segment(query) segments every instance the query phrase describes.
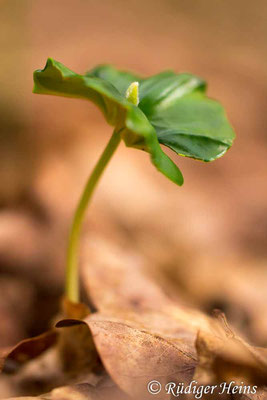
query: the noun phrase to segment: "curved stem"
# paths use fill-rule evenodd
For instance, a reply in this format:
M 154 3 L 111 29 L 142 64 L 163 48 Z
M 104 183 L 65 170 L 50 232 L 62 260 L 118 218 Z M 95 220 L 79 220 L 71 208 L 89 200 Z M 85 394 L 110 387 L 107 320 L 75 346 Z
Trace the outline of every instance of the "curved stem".
M 114 130 L 113 134 L 105 149 L 93 170 L 87 182 L 77 207 L 74 217 L 70 233 L 67 254 L 66 284 L 66 295 L 69 300 L 73 302 L 79 302 L 79 285 L 78 262 L 78 257 L 80 233 L 86 210 L 95 188 L 104 170 L 119 144 L 121 139 L 120 137 L 120 133 Z

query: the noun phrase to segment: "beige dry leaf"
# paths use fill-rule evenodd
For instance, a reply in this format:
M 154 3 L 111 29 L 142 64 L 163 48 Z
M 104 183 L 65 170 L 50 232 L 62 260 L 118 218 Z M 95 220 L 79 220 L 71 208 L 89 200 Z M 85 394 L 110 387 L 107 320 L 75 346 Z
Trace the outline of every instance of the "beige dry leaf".
M 60 330 L 59 333 L 58 349 L 63 371 L 72 378 L 94 371 L 100 368 L 100 364 L 98 355 L 95 346 L 93 342 L 91 333 L 86 326 L 82 324 L 78 324 Z M 90 310 L 85 304 L 79 303 L 73 303 L 66 299 L 63 299 L 62 306 L 62 310 L 64 318 L 69 318 L 81 320 L 90 315 Z
M 201 340 L 213 344 L 209 348 L 211 358 L 218 359 L 218 353 L 227 360 L 231 354 L 231 360 L 221 365 L 219 379 L 229 380 L 239 378 L 252 383 L 263 385 L 266 380 L 266 362 L 262 357 L 263 352 L 250 346 L 244 341 L 233 335 L 225 320 L 220 317 L 223 323 L 209 317 L 199 311 L 187 308 L 177 303 L 172 302 L 154 282 L 147 276 L 144 264 L 141 259 L 134 259 L 129 251 L 123 251 L 107 242 L 94 240 L 92 245 L 86 247 L 90 252 L 91 262 L 84 271 L 85 284 L 89 289 L 92 300 L 101 313 L 90 316 L 85 320 L 92 331 L 96 347 L 107 370 L 116 383 L 129 394 L 137 396 L 144 396 L 147 382 L 151 379 L 161 378 L 163 383 L 172 379 L 181 382 L 188 382 L 193 376 L 198 357 L 196 353 L 195 340 L 197 347 L 201 367 L 197 368 L 199 380 L 203 379 L 207 365 L 203 361 L 205 354 L 205 346 L 201 346 Z M 222 347 L 222 343 L 228 345 Z
M 9 397 L 8 400 L 71 400 L 130 400 L 130 398 L 115 385 L 110 379 L 110 378 L 105 375 L 97 381 L 95 385 L 88 383 L 83 383 L 64 386 L 57 388 L 48 393 L 35 397 L 30 396 L 22 397 Z
M 20 342 L 15 346 L 7 349 L 3 349 L 0 353 L 0 372 L 4 369 L 8 372 L 12 372 L 16 371 L 18 367 L 31 359 L 38 357 L 41 354 L 56 343 L 58 334 L 57 330 L 51 330 L 43 334 L 32 338 L 26 339 Z
M 245 341 L 234 335 L 221 314 L 217 314 L 217 319 L 212 318 L 198 310 L 185 307 L 181 302 L 169 299 L 160 286 L 153 281 L 147 272 L 145 259 L 138 257 L 127 249 L 122 250 L 120 246 L 101 240 L 94 239 L 91 244 L 87 246 L 84 260 L 90 260 L 83 270 L 83 283 L 91 296 L 91 300 L 99 311 L 91 315 L 86 306 L 73 304 L 65 301 L 63 306 L 65 318 L 56 325 L 60 328 L 60 351 L 65 369 L 65 374 L 71 382 L 74 378 L 83 385 L 65 387 L 54 390 L 44 398 L 53 400 L 94 399 L 113 398 L 106 388 L 99 392 L 99 388 L 91 387 L 90 373 L 99 369 L 99 378 L 103 375 L 98 356 L 115 385 L 116 398 L 127 396 L 144 400 L 151 397 L 147 390 L 147 385 L 150 380 L 158 380 L 162 386 L 171 381 L 188 383 L 194 378 L 200 382 L 210 383 L 222 380 L 229 381 L 235 379 L 261 386 L 257 395 L 261 400 L 267 398 L 263 386 L 266 379 L 266 350 L 259 350 L 248 345 Z M 167 399 L 172 397 L 163 390 L 156 399 Z
M 196 369 L 194 378 L 199 382 L 206 384 L 212 384 L 234 380 L 239 383 L 243 382 L 250 386 L 255 385 L 259 387 L 267 385 L 267 349 L 259 348 L 251 346 L 245 341 L 234 333 L 228 325 L 225 317 L 221 312 L 216 312 L 216 320 L 214 321 L 212 334 L 200 330 L 197 335 L 196 346 L 199 361 Z M 265 395 L 267 398 L 267 391 Z
M 68 386 L 62 387 L 55 389 L 48 395 L 41 397 L 46 400 L 109 400 L 130 400 L 130 398 L 115 385 L 107 376 L 102 379 L 94 386 L 88 383 L 84 383 Z

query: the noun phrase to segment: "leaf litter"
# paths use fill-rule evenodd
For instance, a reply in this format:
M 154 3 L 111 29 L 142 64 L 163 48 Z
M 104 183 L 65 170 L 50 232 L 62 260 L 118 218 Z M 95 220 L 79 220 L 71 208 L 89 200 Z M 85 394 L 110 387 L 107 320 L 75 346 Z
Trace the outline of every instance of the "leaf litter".
M 35 395 L 48 392 L 43 398 L 52 399 L 93 398 L 112 398 L 113 391 L 115 398 L 149 398 L 146 387 L 148 380 L 158 379 L 163 385 L 170 381 L 189 383 L 193 379 L 208 385 L 232 380 L 258 386 L 257 395 L 249 395 L 250 398 L 264 399 L 267 395 L 264 386 L 267 380 L 267 353 L 266 349 L 252 347 L 242 338 L 232 332 L 221 313 L 214 318 L 191 306 L 187 308 L 184 300 L 178 293 L 176 297 L 170 297 L 167 288 L 155 279 L 147 265 L 151 259 L 145 254 L 141 255 L 124 245 L 120 235 L 116 233 L 114 241 L 86 233 L 83 245 L 83 258 L 82 279 L 85 292 L 90 294 L 90 305 L 97 311 L 92 313 L 86 305 L 74 305 L 63 301 L 62 316 L 57 317 L 57 328 L 37 337 L 23 341 L 11 349 L 4 349 L 1 353 L 1 363 L 4 368 L 3 381 L 7 386 L 14 385 L 9 397 L 14 394 L 23 395 L 31 392 Z M 103 382 L 109 374 L 109 383 L 106 388 Z
M 18 383 L 19 388 L 18 393 L 23 393 L 23 385 L 35 376 L 36 370 L 40 382 L 43 375 L 44 382 L 35 388 L 35 393 L 42 388 L 50 388 L 51 392 L 40 397 L 47 399 L 98 399 L 113 398 L 136 398 L 145 399 L 151 397 L 146 388 L 148 381 L 157 379 L 163 386 L 170 381 L 189 383 L 194 379 L 200 384 L 208 385 L 233 380 L 259 386 L 257 397 L 249 394 L 249 398 L 267 398 L 264 386 L 267 381 L 267 350 L 251 346 L 229 327 L 223 314 L 217 312 L 216 317 L 211 317 L 199 310 L 187 307 L 180 301 L 171 299 L 149 274 L 146 265 L 148 260 L 115 242 L 87 234 L 83 249 L 83 259 L 82 278 L 86 292 L 90 293 L 90 302 L 97 311 L 92 313 L 87 306 L 80 304 L 76 305 L 63 301 L 62 312 L 63 318 L 58 317 L 57 328 L 38 337 L 24 341 L 13 348 L 1 352 L 1 362 L 5 371 L 14 374 L 4 376 Z M 51 377 L 45 367 L 40 374 L 40 363 L 50 368 L 53 373 Z M 168 398 L 165 392 L 156 398 Z M 107 380 L 107 375 L 110 383 L 106 386 L 102 383 Z M 55 390 L 49 379 L 55 381 Z M 19 369 L 23 363 L 27 363 Z
M 178 254 L 171 252 L 171 245 L 167 247 L 167 255 L 163 254 L 164 250 L 158 232 L 156 232 L 154 250 L 143 246 L 140 253 L 140 242 L 137 238 L 138 230 L 128 239 L 123 229 L 114 229 L 113 220 L 106 220 L 108 228 L 99 237 L 94 233 L 85 232 L 83 241 L 82 276 L 84 291 L 89 297 L 89 303 L 96 312 L 90 312 L 81 305 L 82 312 L 62 312 L 62 316 L 55 319 L 63 321 L 60 328 L 53 330 L 54 342 L 44 346 L 43 339 L 47 334 L 40 337 L 41 349 L 39 355 L 33 350 L 39 339 L 27 340 L 28 350 L 19 345 L 14 349 L 24 349 L 19 360 L 12 360 L 12 349 L 1 352 L 3 364 L 14 374 L 2 374 L 0 381 L 2 397 L 48 394 L 41 395 L 51 399 L 94 398 L 102 399 L 122 396 L 144 399 L 148 396 L 146 385 L 149 380 L 159 377 L 163 384 L 171 379 L 186 382 L 196 378 L 199 383 L 212 384 L 221 380 L 246 380 L 252 384 L 260 385 L 257 394 L 249 397 L 260 399 L 266 398 L 266 350 L 249 346 L 238 330 L 237 339 L 225 334 L 223 329 L 218 327 L 218 321 L 199 310 L 184 295 L 183 290 L 179 290 L 168 280 L 164 283 L 161 275 L 154 272 L 167 261 L 173 266 Z M 189 282 L 187 273 L 183 281 L 194 286 L 185 288 L 193 299 L 197 288 L 196 268 L 192 268 L 193 279 Z M 37 235 L 33 235 L 33 243 L 38 239 L 37 247 L 47 233 L 46 229 L 40 232 L 35 225 Z M 148 243 L 151 221 L 147 220 L 144 229 L 143 242 Z M 113 389 L 103 388 L 107 373 L 110 378 L 109 384 Z M 117 209 L 111 209 L 116 212 L 116 217 L 120 218 Z M 99 217 L 99 209 L 93 220 Z M 63 213 L 61 225 L 67 212 Z M 44 196 L 44 192 L 39 194 L 40 199 Z M 195 298 L 201 305 L 201 298 Z M 244 286 L 243 297 L 247 294 Z M 190 265 L 196 260 L 192 258 Z M 135 246 L 131 245 L 134 238 Z

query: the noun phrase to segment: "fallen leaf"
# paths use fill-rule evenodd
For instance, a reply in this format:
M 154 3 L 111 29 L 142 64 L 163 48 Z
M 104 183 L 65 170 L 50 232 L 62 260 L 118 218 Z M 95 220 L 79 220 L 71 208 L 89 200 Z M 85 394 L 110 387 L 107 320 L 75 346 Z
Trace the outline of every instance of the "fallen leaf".
M 194 347 L 194 337 L 193 333 L 184 328 L 167 316 L 154 312 L 141 313 L 137 315 L 130 312 L 120 314 L 118 311 L 113 317 L 96 314 L 86 320 L 92 332 L 97 349 L 104 364 L 110 375 L 119 387 L 134 397 L 142 397 L 142 399 L 152 397 L 147 388 L 148 383 L 152 380 L 159 380 L 162 386 L 174 379 L 180 382 L 189 382 L 192 378 L 197 360 Z M 162 393 L 163 398 L 168 398 L 165 393 Z
M 112 310 L 118 308 L 123 309 L 141 309 L 164 310 L 172 304 L 170 300 L 146 272 L 146 265 L 147 261 L 142 257 L 129 249 L 122 248 L 118 243 L 88 234 L 84 243 L 83 250 L 82 279 L 83 284 L 93 303 L 98 311 L 103 311 Z
M 119 389 L 111 379 L 105 374 L 98 378 L 94 383 L 89 381 L 84 383 L 72 384 L 64 386 L 61 386 L 45 394 L 38 396 L 30 396 L 8 397 L 8 400 L 31 400 L 35 399 L 50 400 L 130 400 L 130 397 Z
M 198 361 L 196 351 L 195 340 L 199 354 L 200 338 L 207 338 L 215 346 L 210 348 L 210 357 L 216 359 L 220 348 L 219 344 L 223 337 L 229 343 L 232 332 L 226 323 L 221 324 L 198 310 L 185 307 L 177 301 L 172 301 L 155 282 L 150 279 L 146 272 L 142 258 L 134 258 L 129 251 L 125 251 L 104 241 L 93 240 L 94 244 L 86 248 L 90 253 L 90 263 L 83 272 L 85 286 L 89 288 L 92 300 L 100 312 L 87 317 L 85 321 L 92 331 L 95 343 L 103 363 L 114 381 L 129 394 L 137 396 L 143 396 L 147 395 L 146 386 L 149 381 L 157 378 L 163 385 L 173 379 L 177 382 L 189 382 L 192 378 Z M 228 350 L 232 358 L 232 365 L 237 365 L 235 369 L 218 368 L 221 373 L 220 379 L 227 381 L 231 380 L 236 375 L 236 368 L 240 369 L 239 377 L 245 380 L 247 376 L 251 376 L 251 383 L 263 383 L 266 378 L 265 361 L 263 365 L 259 357 L 260 353 L 240 339 L 231 339 L 231 346 Z
M 249 385 L 264 386 L 267 382 L 267 349 L 263 349 L 251 346 L 241 338 L 234 333 L 229 327 L 225 317 L 222 313 L 217 312 L 212 334 L 207 333 L 200 330 L 197 335 L 196 346 L 198 354 L 199 362 L 196 369 L 195 376 L 196 380 L 204 383 L 209 384 L 234 380 L 238 382 L 244 382 Z
M 130 398 L 115 385 L 110 379 L 105 377 L 104 379 L 100 380 L 98 384 L 94 386 L 88 383 L 82 383 L 70 386 L 67 386 L 55 389 L 49 394 L 49 396 L 42 397 L 49 400 L 129 400 Z
M 64 373 L 72 377 L 79 376 L 82 374 L 89 373 L 100 368 L 100 362 L 92 337 L 90 330 L 83 324 L 76 324 L 60 330 L 59 333 L 58 349 Z M 79 303 L 73 303 L 66 299 L 63 299 L 62 305 L 63 317 L 81 320 L 90 314 L 90 310 L 85 304 Z
M 41 354 L 56 343 L 58 336 L 58 332 L 54 329 L 38 336 L 32 338 L 26 339 L 20 342 L 15 346 L 7 349 L 3 349 L 0 353 L 0 371 L 4 370 L 6 372 L 15 372 L 19 366 L 33 358 L 35 358 Z

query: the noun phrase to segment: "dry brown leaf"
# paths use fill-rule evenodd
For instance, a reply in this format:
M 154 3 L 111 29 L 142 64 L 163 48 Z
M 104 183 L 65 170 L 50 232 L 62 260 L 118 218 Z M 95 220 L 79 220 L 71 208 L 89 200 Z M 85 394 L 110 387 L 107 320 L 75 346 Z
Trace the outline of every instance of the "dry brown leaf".
M 90 265 L 83 271 L 85 279 L 85 286 L 89 288 L 92 300 L 101 312 L 88 317 L 85 321 L 91 327 L 98 352 L 107 370 L 117 384 L 129 394 L 133 393 L 137 396 L 144 396 L 147 382 L 160 376 L 163 381 L 174 379 L 181 382 L 187 382 L 193 375 L 196 364 L 195 339 L 205 336 L 214 346 L 210 348 L 211 357 L 216 358 L 221 348 L 220 341 L 227 336 L 229 343 L 230 328 L 224 327 L 198 310 L 186 308 L 176 302 L 171 301 L 163 292 L 146 274 L 143 260 L 139 258 L 134 258 L 129 251 L 122 251 L 117 247 L 106 242 L 94 240 L 94 245 L 89 246 L 90 256 Z M 235 339 L 235 345 L 232 350 L 232 364 L 236 363 L 240 367 L 240 358 L 242 354 L 244 368 L 240 370 L 239 376 L 245 380 L 250 373 L 253 384 L 260 381 L 262 385 L 267 374 L 262 368 L 259 358 L 253 364 L 252 360 L 258 352 L 243 341 Z M 226 381 L 235 377 L 235 370 L 226 369 L 220 373 Z
M 0 356 L 0 367 L 7 373 L 16 373 L 11 375 L 3 374 L 0 381 L 0 398 L 6 395 L 9 396 L 28 394 L 38 394 L 41 392 L 52 389 L 63 384 L 67 384 L 84 379 L 87 382 L 91 382 L 91 377 L 95 374 L 91 374 L 92 369 L 97 370 L 99 372 L 103 370 L 92 339 L 92 336 L 88 328 L 84 326 L 76 326 L 78 327 L 69 328 L 62 330 L 53 330 L 36 337 L 22 341 L 14 347 L 6 348 L 1 351 Z M 89 314 L 89 308 L 83 304 L 75 304 L 64 301 L 63 307 L 62 317 L 68 317 L 83 318 Z
M 213 307 L 220 307 L 227 315 L 228 320 L 234 325 L 235 329 L 242 330 L 252 341 L 264 346 L 267 339 L 267 319 L 262 317 L 267 314 L 267 291 L 265 290 L 267 278 L 266 261 L 253 259 L 234 255 L 224 255 L 217 260 L 215 269 L 214 258 L 200 250 L 193 254 L 190 247 L 184 257 L 179 256 L 179 251 L 175 251 L 175 245 L 169 246 L 166 252 L 158 239 L 157 243 L 157 251 L 154 257 L 159 257 L 160 247 L 162 256 L 160 262 L 155 262 L 158 278 L 169 293 L 175 298 L 177 292 L 182 290 L 186 295 L 188 304 L 193 302 L 203 309 L 211 312 Z
M 103 378 L 103 368 L 96 373 L 90 372 L 85 368 L 73 374 L 68 371 L 66 372 L 59 353 L 58 348 L 54 346 L 42 354 L 37 358 L 29 361 L 20 368 L 16 374 L 9 375 L 5 374 L 1 374 L 0 379 L 0 398 L 30 395 L 35 396 L 40 395 L 40 393 L 47 393 L 58 387 L 84 382 L 88 383 L 94 386 Z
M 34 395 L 42 393 L 63 385 L 84 381 L 91 384 L 97 383 L 101 377 L 91 372 L 93 370 L 99 373 L 103 371 L 102 367 L 93 342 L 91 333 L 87 326 L 83 325 L 54 331 L 57 341 L 48 343 L 42 354 L 37 351 L 40 340 L 47 337 L 49 333 L 44 334 L 41 338 L 36 338 L 29 340 L 17 347 L 7 354 L 7 359 L 5 363 L 5 372 L 21 365 L 24 360 L 26 364 L 16 373 L 11 376 L 5 375 L 1 375 L 0 387 L 4 389 L 4 393 L 12 395 L 10 396 L 28 394 Z M 62 317 L 83 318 L 90 314 L 90 311 L 86 305 L 79 303 L 72 303 L 64 299 L 62 303 Z M 30 357 L 38 357 L 35 359 L 30 361 Z M 17 359 L 21 362 L 19 365 Z M 2 356 L 6 356 L 5 352 Z
M 193 333 L 175 323 L 171 318 L 160 313 L 152 312 L 145 312 L 137 314 L 130 312 L 121 313 L 117 312 L 112 316 L 107 316 L 96 314 L 86 320 L 92 331 L 96 347 L 107 370 L 115 382 L 125 391 L 134 397 L 140 397 L 143 399 L 151 397 L 147 390 L 147 386 L 148 382 L 155 379 L 159 381 L 163 386 L 174 379 L 180 382 L 189 382 L 193 375 L 195 366 L 197 361 L 194 346 L 194 337 Z M 168 398 L 164 392 L 163 397 Z
M 63 315 L 67 318 L 56 325 L 62 328 L 60 335 L 60 349 L 64 372 L 72 379 L 76 377 L 80 380 L 82 371 L 86 381 L 86 376 L 99 367 L 98 353 L 107 371 L 118 387 L 130 396 L 141 398 L 152 398 L 147 389 L 148 382 L 157 379 L 162 386 L 171 381 L 189 383 L 193 378 L 198 361 L 195 344 L 196 338 L 200 364 L 197 373 L 207 366 L 207 352 L 205 346 L 201 346 L 200 338 L 205 338 L 210 355 L 210 370 L 216 365 L 220 374 L 215 378 L 227 381 L 236 378 L 236 372 L 239 368 L 239 379 L 251 377 L 251 382 L 263 384 L 266 375 L 258 351 L 250 347 L 243 341 L 235 337 L 225 321 L 223 326 L 198 310 L 187 308 L 177 302 L 172 301 L 146 273 L 145 260 L 102 240 L 95 241 L 93 246 L 89 247 L 90 255 L 90 264 L 88 269 L 83 271 L 85 287 L 90 289 L 91 299 L 100 312 L 91 314 L 85 305 L 64 302 Z M 55 399 L 78 398 L 84 394 L 69 388 L 54 391 Z M 156 397 L 165 399 L 169 396 L 163 391 Z M 224 363 L 215 364 L 220 356 Z M 91 392 L 86 398 L 93 398 Z M 199 382 L 204 378 L 199 376 Z M 228 368 L 229 362 L 232 368 Z
M 146 272 L 146 267 L 147 261 L 141 256 L 131 250 L 109 240 L 87 234 L 87 239 L 84 244 L 83 259 L 82 272 L 82 279 L 85 289 L 98 311 L 105 311 L 116 308 L 124 308 L 162 310 L 170 307 L 172 303 L 165 294 Z
M 129 400 L 130 398 L 115 385 L 109 378 L 106 378 L 101 380 L 96 386 L 94 386 L 88 383 L 82 383 L 70 386 L 67 386 L 55 389 L 47 396 L 42 397 L 48 400 Z
M 148 309 L 125 309 L 110 310 L 106 313 L 96 313 L 89 316 L 84 321 L 72 320 L 60 321 L 57 326 L 73 326 L 80 324 L 90 327 L 97 350 L 107 371 L 120 388 L 132 396 L 138 396 L 143 399 L 151 397 L 147 390 L 147 385 L 149 381 L 156 379 L 163 385 L 172 380 L 189 383 L 194 374 L 197 358 L 194 344 L 197 330 L 195 323 L 189 322 L 194 313 L 187 315 L 185 310 L 181 311 L 177 308 L 166 307 L 166 312 Z M 164 392 L 164 398 L 169 398 Z
M 90 379 L 84 383 L 72 384 L 65 386 L 61 386 L 55 389 L 50 392 L 36 397 L 28 396 L 12 397 L 8 397 L 8 400 L 31 400 L 35 399 L 36 400 L 40 399 L 45 400 L 129 400 L 130 398 L 123 392 L 119 389 L 109 377 L 104 374 L 92 383 Z M 1 399 L 3 400 L 7 400 L 7 399 Z
M 97 356 L 92 342 L 91 333 L 99 355 L 107 371 L 117 385 L 130 396 L 138 397 L 143 399 L 152 397 L 147 391 L 147 385 L 150 380 L 158 380 L 163 386 L 170 381 L 189 383 L 194 375 L 198 360 L 195 347 L 196 337 L 200 363 L 197 373 L 207 366 L 207 347 L 210 355 L 210 369 L 214 368 L 218 375 L 216 379 L 228 381 L 236 378 L 238 369 L 238 379 L 250 377 L 253 384 L 258 383 L 263 384 L 266 375 L 259 351 L 250 347 L 243 341 L 235 337 L 226 323 L 220 324 L 199 311 L 186 308 L 170 300 L 163 292 L 146 274 L 144 266 L 141 261 L 135 265 L 135 258 L 128 252 L 122 252 L 117 248 L 98 241 L 96 253 L 91 252 L 92 258 L 88 275 L 93 271 L 90 283 L 92 300 L 101 311 L 90 315 L 85 305 L 66 303 L 64 315 L 69 318 L 59 322 L 58 327 L 64 327 L 60 336 L 64 339 L 63 353 L 68 355 L 64 362 L 68 374 L 79 378 L 81 371 L 88 373 L 98 365 Z M 75 390 L 68 388 L 53 392 L 55 396 L 67 396 L 75 396 Z M 157 398 L 169 398 L 163 391 Z M 206 346 L 201 347 L 203 336 Z M 221 358 L 224 363 L 217 363 Z M 199 376 L 199 382 L 204 378 Z
M 6 372 L 13 372 L 21 365 L 31 359 L 35 358 L 41 354 L 56 343 L 58 336 L 58 332 L 55 330 L 51 330 L 47 332 L 38 336 L 32 338 L 26 339 L 20 342 L 16 346 L 7 349 L 3 349 L 0 354 L 0 370 L 1 372 L 4 368 Z
M 100 362 L 92 337 L 91 333 L 85 324 L 78 324 L 60 330 L 59 337 L 58 349 L 64 373 L 65 373 L 72 377 L 79 376 L 82 374 L 89 373 L 92 371 L 100 368 Z M 80 320 L 85 318 L 90 314 L 90 310 L 85 304 L 79 303 L 74 303 L 64 298 L 62 306 L 64 318 L 70 318 Z
M 144 399 L 151 396 L 147 391 L 147 384 L 152 380 L 158 380 L 164 389 L 165 384 L 172 381 L 187 384 L 194 378 L 198 383 L 202 383 L 203 377 L 200 372 L 208 366 L 216 379 L 205 380 L 204 384 L 211 384 L 235 381 L 237 384 L 256 385 L 258 391 L 253 398 L 258 396 L 262 399 L 266 398 L 267 394 L 262 387 L 267 381 L 267 367 L 266 349 L 262 350 L 248 345 L 245 341 L 234 335 L 227 326 L 223 328 L 215 321 L 210 327 L 210 332 L 202 331 L 202 335 L 188 325 L 187 321 L 175 319 L 174 315 L 165 315 L 159 312 L 137 311 L 117 311 L 108 315 L 95 314 L 85 319 L 93 334 L 94 340 L 98 351 L 107 371 L 118 386 L 130 395 Z M 197 342 L 198 358 L 195 352 L 195 339 L 197 335 Z M 207 344 L 206 348 L 200 340 L 202 336 Z M 207 347 L 209 352 L 210 363 L 207 363 Z M 162 398 L 166 398 L 166 393 L 162 393 Z
M 169 316 L 181 326 L 189 331 L 196 332 L 200 329 L 210 331 L 210 324 L 212 319 L 203 313 L 196 309 L 185 307 L 182 302 L 172 301 L 159 285 L 155 282 L 147 272 L 147 260 L 139 256 L 127 249 L 122 249 L 119 245 L 103 239 L 89 236 L 84 255 L 84 259 L 90 259 L 90 262 L 84 263 L 82 272 L 84 285 L 91 299 L 98 311 L 103 312 L 107 314 L 111 311 L 118 310 L 135 311 L 137 316 L 140 311 L 151 311 Z M 159 329 L 165 329 L 162 325 Z
M 207 333 L 200 330 L 197 336 L 196 345 L 199 361 L 195 374 L 195 380 L 209 384 L 234 380 L 238 382 L 244 382 L 247 384 L 261 386 L 267 384 L 267 349 L 262 349 L 251 346 L 233 332 L 228 325 L 225 316 L 221 313 L 217 313 L 217 319 L 213 327 L 214 329 L 212 334 Z
M 82 342 L 81 348 L 85 348 L 85 343 L 90 342 L 90 348 L 94 347 L 92 342 L 91 335 L 85 335 L 79 331 L 75 330 L 69 330 L 65 332 L 52 329 L 38 336 L 23 340 L 16 345 L 2 350 L 0 354 L 0 372 L 5 368 L 5 372 L 13 372 L 21 365 L 30 360 L 37 357 L 44 352 L 53 346 L 58 342 L 59 351 L 62 356 L 63 365 L 68 365 L 67 360 L 73 352 L 78 360 L 79 356 L 77 354 L 77 349 L 74 350 L 71 348 L 76 346 L 77 342 Z M 62 303 L 62 316 L 66 318 L 85 318 L 90 312 L 87 306 L 81 303 L 74 303 L 64 300 Z M 65 358 L 66 358 L 66 362 L 64 363 Z

